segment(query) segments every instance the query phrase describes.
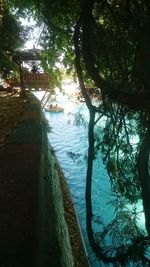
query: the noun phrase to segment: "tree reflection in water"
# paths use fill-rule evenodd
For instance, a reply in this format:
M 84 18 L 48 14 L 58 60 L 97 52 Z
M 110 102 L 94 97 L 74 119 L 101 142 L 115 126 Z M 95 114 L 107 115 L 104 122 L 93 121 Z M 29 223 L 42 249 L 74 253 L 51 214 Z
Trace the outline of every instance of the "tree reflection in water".
M 149 173 L 148 169 L 149 165 L 150 136 L 149 123 L 149 116 L 143 111 L 134 111 L 120 105 L 107 100 L 105 101 L 105 105 L 101 104 L 98 109 L 99 111 L 93 126 L 94 132 L 94 158 L 98 157 L 100 154 L 107 169 L 110 179 L 112 191 L 115 197 L 108 205 L 114 206 L 115 216 L 110 223 L 106 225 L 103 221 L 103 214 L 99 214 L 99 216 L 93 215 L 92 205 L 89 195 L 86 199 L 87 211 L 87 230 L 90 243 L 97 257 L 104 261 L 102 262 L 118 264 L 114 266 L 127 266 L 132 263 L 130 266 L 150 266 L 149 240 L 148 235 L 150 227 L 150 210 L 149 206 L 150 200 L 149 194 L 150 190 L 149 179 Z M 139 226 L 139 219 L 143 214 L 143 208 L 139 211 L 139 203 L 143 201 L 146 223 L 146 228 L 144 229 Z M 96 228 L 98 231 L 94 232 Z

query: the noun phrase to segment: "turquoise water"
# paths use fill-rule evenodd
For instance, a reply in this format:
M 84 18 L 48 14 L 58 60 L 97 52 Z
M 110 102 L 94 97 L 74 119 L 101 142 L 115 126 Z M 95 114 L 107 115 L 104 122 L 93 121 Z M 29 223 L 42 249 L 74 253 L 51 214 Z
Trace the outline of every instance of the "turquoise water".
M 82 114 L 87 122 L 89 117 L 87 108 L 86 108 L 85 104 L 81 104 L 73 103 L 63 96 L 58 96 L 57 101 L 58 105 L 64 107 L 64 112 L 57 113 L 45 112 L 46 117 L 52 130 L 48 135 L 49 141 L 53 148 L 65 175 L 75 208 L 77 212 L 82 233 L 89 260 L 92 267 L 102 267 L 104 266 L 111 267 L 115 265 L 109 264 L 105 264 L 101 261 L 97 260 L 89 244 L 86 229 L 85 220 L 85 192 L 86 170 L 86 159 L 88 144 L 87 135 L 88 137 L 88 130 L 87 125 L 83 126 L 83 125 L 78 126 L 74 123 L 75 119 L 75 115 L 79 112 Z M 109 177 L 100 155 L 94 162 L 93 172 L 92 195 L 93 214 L 96 216 L 102 216 L 105 225 L 109 224 L 114 217 L 115 212 L 113 206 L 110 202 L 114 200 L 114 197 L 111 190 L 110 178 Z M 144 217 L 142 213 L 139 222 L 141 229 L 144 224 Z M 99 230 L 99 224 L 95 223 L 93 225 L 95 232 Z M 40 100 L 43 95 L 43 92 L 37 92 L 36 95 Z M 136 266 L 132 262 L 127 266 Z M 143 204 L 139 203 L 139 210 Z M 132 209 L 132 207 L 125 207 L 128 209 Z M 120 266 L 119 264 L 115 266 Z M 141 264 L 137 266 L 142 266 Z
M 88 131 L 87 126 L 77 126 L 73 123 L 75 118 L 73 114 L 80 112 L 86 119 L 88 122 L 88 111 L 84 104 L 79 104 L 68 101 L 65 97 L 57 98 L 57 103 L 64 107 L 64 112 L 60 113 L 45 112 L 45 115 L 49 122 L 49 124 L 52 128 L 52 131 L 48 135 L 49 140 L 54 150 L 62 168 L 68 184 L 77 213 L 85 245 L 88 255 L 92 267 L 105 266 L 103 263 L 96 260 L 95 256 L 92 251 L 89 244 L 86 231 L 85 220 L 85 190 L 86 168 L 86 161 L 85 157 L 87 154 L 87 148 L 88 144 L 87 137 Z M 100 158 L 93 162 L 94 163 L 93 186 L 92 184 L 93 208 L 94 214 L 98 216 L 102 214 L 104 219 L 107 224 L 113 216 L 113 211 L 106 203 L 112 199 L 110 185 L 108 176 L 104 166 Z M 77 159 L 73 159 L 70 155 L 70 152 L 78 155 Z M 36 95 L 40 100 L 42 92 L 37 92 Z

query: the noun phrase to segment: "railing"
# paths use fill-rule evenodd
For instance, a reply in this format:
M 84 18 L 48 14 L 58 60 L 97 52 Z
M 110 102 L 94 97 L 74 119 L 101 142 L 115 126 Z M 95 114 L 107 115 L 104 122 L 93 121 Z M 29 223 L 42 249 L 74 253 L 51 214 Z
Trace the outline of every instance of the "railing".
M 49 88 L 49 78 L 48 74 L 44 73 L 23 73 L 23 79 L 24 85 L 26 88 L 26 84 L 28 88 L 33 89 L 31 88 L 36 89 L 45 89 Z M 15 79 L 10 79 L 8 82 L 11 87 L 21 87 L 20 81 L 18 79 L 14 78 Z
M 44 89 L 49 88 L 49 79 L 48 74 L 44 73 L 24 73 L 23 75 L 23 79 L 30 88 L 34 88 L 36 89 L 40 88 Z

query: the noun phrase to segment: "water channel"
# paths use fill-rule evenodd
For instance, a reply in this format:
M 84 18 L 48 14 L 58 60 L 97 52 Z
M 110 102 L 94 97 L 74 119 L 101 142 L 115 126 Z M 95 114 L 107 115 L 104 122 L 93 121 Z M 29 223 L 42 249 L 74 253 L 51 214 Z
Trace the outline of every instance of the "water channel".
M 86 160 L 88 140 L 87 141 L 88 130 L 87 125 L 76 125 L 74 121 L 75 121 L 75 114 L 79 112 L 83 115 L 88 123 L 88 110 L 86 109 L 85 104 L 78 104 L 70 101 L 65 97 L 57 97 L 57 103 L 64 107 L 64 112 L 57 113 L 45 112 L 45 115 L 49 122 L 49 124 L 52 129 L 48 135 L 51 144 L 56 154 L 65 175 L 79 219 L 81 229 L 90 262 L 93 267 L 101 266 L 95 257 L 89 245 L 86 229 L 85 222 L 85 189 L 86 167 Z M 108 175 L 103 164 L 101 159 L 98 159 L 94 164 L 94 183 L 93 185 L 94 207 L 93 207 L 95 211 L 101 209 L 101 211 L 105 217 L 106 220 L 109 220 L 110 212 L 107 207 L 106 203 L 111 200 L 111 193 L 109 180 Z M 36 95 L 40 100 L 42 98 L 43 92 L 37 92 Z M 100 178 L 102 182 L 103 188 L 100 188 L 99 183 Z
M 64 112 L 57 113 L 45 112 L 45 116 L 49 122 L 49 124 L 52 128 L 48 136 L 50 142 L 54 150 L 62 168 L 68 184 L 77 213 L 79 220 L 85 245 L 90 263 L 92 267 L 115 266 L 121 266 L 119 265 L 106 264 L 96 259 L 95 254 L 93 253 L 88 241 L 85 222 L 85 189 L 86 167 L 86 159 L 88 143 L 87 137 L 88 133 L 87 125 L 75 125 L 75 118 L 74 114 L 80 112 L 88 123 L 88 111 L 85 106 L 85 104 L 80 103 L 75 103 L 66 99 L 68 98 L 60 95 L 57 99 L 57 103 L 64 107 Z M 111 190 L 111 186 L 110 179 L 107 172 L 106 167 L 103 162 L 100 155 L 94 162 L 94 168 L 92 190 L 92 195 L 93 211 L 95 216 L 99 219 L 99 214 L 102 214 L 104 223 L 108 225 L 114 217 L 114 209 L 115 209 L 111 203 L 114 198 L 114 196 Z M 140 223 L 142 228 L 144 224 L 144 218 L 143 213 L 139 219 L 139 225 Z M 37 92 L 36 95 L 40 100 L 43 95 L 43 92 Z M 94 225 L 96 232 L 97 224 Z M 133 263 L 129 266 L 135 266 Z M 143 266 L 141 265 L 135 265 L 138 266 Z

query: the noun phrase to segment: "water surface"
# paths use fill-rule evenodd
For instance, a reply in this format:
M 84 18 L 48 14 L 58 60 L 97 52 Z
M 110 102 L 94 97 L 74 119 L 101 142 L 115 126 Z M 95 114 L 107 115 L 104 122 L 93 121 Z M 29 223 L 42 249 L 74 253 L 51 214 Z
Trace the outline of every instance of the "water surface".
M 45 112 L 45 115 L 48 121 L 50 126 L 52 127 L 52 131 L 48 135 L 49 140 L 53 148 L 65 175 L 68 185 L 79 220 L 83 236 L 84 241 L 87 251 L 90 262 L 92 267 L 105 266 L 115 266 L 111 264 L 107 264 L 107 265 L 96 259 L 95 255 L 90 247 L 88 240 L 86 231 L 85 218 L 85 192 L 86 170 L 87 165 L 86 163 L 86 159 L 88 143 L 87 137 L 88 135 L 88 130 L 87 125 L 79 125 L 77 126 L 74 122 L 76 113 L 80 112 L 88 123 L 89 116 L 88 111 L 85 104 L 79 104 L 69 101 L 65 96 L 58 96 L 57 99 L 57 103 L 63 107 L 64 107 L 64 112 L 57 113 Z M 113 201 L 114 197 L 111 188 L 110 178 L 109 177 L 100 155 L 94 161 L 93 173 L 92 196 L 93 212 L 95 216 L 99 216 L 100 214 L 103 216 L 103 220 L 105 224 L 109 224 L 114 217 L 114 213 L 115 214 L 113 205 L 107 203 Z M 41 98 L 44 92 L 36 92 L 36 97 Z M 97 232 L 99 225 L 94 224 L 95 230 Z M 132 264 L 128 266 L 134 266 L 134 263 Z

